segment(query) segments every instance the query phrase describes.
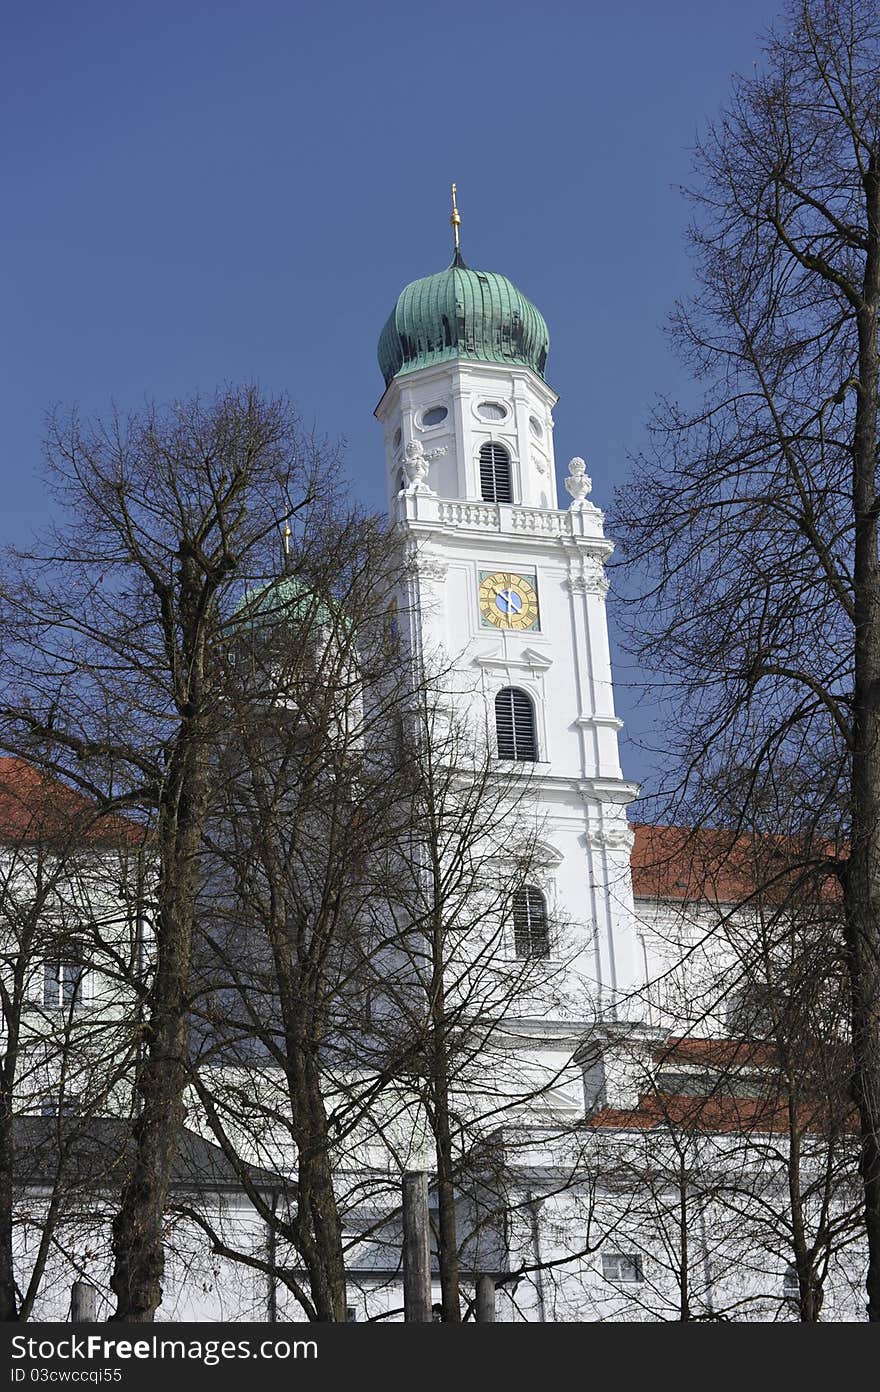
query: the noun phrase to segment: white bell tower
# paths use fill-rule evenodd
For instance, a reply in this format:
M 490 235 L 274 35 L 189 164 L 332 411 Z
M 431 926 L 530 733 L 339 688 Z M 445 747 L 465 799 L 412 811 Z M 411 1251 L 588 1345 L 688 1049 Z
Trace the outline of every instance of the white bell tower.
M 591 485 L 582 459 L 571 460 L 565 485 L 570 500 L 560 509 L 556 486 L 552 412 L 558 398 L 543 378 L 549 336 L 541 314 L 506 277 L 466 267 L 458 247 L 457 212 L 454 208 L 455 254 L 449 269 L 405 287 L 380 337 L 379 358 L 387 388 L 375 412 L 384 427 L 389 509 L 417 558 L 412 599 L 416 648 L 442 650 L 454 663 L 498 734 L 500 757 L 527 762 L 546 840 L 553 909 L 573 927 L 572 984 L 566 999 L 582 1003 L 557 1029 L 575 1037 L 581 1021 L 641 1021 L 645 963 L 634 920 L 629 859 L 632 839 L 625 808 L 638 791 L 621 774 L 605 608 L 607 584 L 604 568 L 613 546 L 604 536 L 602 513 L 589 499 Z

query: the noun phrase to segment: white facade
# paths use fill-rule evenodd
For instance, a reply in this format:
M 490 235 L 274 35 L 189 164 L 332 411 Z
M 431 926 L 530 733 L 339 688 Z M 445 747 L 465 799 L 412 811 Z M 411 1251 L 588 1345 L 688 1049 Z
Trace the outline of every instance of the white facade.
M 478 455 L 481 444 L 494 440 L 508 448 L 513 464 L 514 496 L 518 505 L 547 509 L 557 508 L 552 412 L 558 397 L 530 368 L 455 359 L 394 377 L 375 413 L 384 425 L 390 512 L 393 519 L 397 516 L 396 502 L 409 447 L 420 444 L 430 465 L 430 488 L 437 496 L 447 499 L 480 499 Z
M 393 380 L 376 411 L 384 426 L 390 513 L 409 541 L 415 570 L 404 606 L 412 622 L 412 648 L 427 660 L 455 665 L 457 701 L 469 705 L 475 723 L 491 722 L 495 693 L 510 686 L 526 693 L 534 706 L 538 760 L 525 767 L 547 851 L 552 917 L 572 927 L 570 998 L 577 1018 L 593 1020 L 598 1007 L 604 1017 L 639 1020 L 646 967 L 634 920 L 629 865 L 632 838 L 625 811 L 638 789 L 621 774 L 605 606 L 605 563 L 614 548 L 604 535 L 602 512 L 587 499 L 590 486 L 581 461 L 571 461 L 569 508 L 557 508 L 552 411 L 557 396 L 530 368 L 455 360 L 402 374 Z M 538 595 L 539 624 L 527 630 L 487 626 L 478 603 L 481 576 L 508 571 L 527 578 Z M 510 458 L 513 503 L 485 501 L 481 494 L 479 450 L 490 441 L 503 445 Z

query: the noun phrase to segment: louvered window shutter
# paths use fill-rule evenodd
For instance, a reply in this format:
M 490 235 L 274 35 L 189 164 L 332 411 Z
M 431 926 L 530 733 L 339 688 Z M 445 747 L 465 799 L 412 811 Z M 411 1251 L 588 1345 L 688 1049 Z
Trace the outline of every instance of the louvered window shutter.
M 496 733 L 499 758 L 520 761 L 537 761 L 537 750 L 534 710 L 530 699 L 526 693 L 514 688 L 503 688 L 495 698 Z
M 495 442 L 487 442 L 480 448 L 480 478 L 482 500 L 507 503 L 512 503 L 512 477 L 510 456 L 503 446 Z
M 541 892 L 533 886 L 529 886 L 516 892 L 513 897 L 513 911 L 515 950 L 518 958 L 547 958 L 549 954 L 549 938 L 545 900 Z

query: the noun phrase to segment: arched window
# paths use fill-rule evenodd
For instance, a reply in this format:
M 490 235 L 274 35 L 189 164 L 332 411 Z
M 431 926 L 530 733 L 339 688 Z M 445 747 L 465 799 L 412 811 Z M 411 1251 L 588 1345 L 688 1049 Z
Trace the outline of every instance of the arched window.
M 513 502 L 512 489 L 512 477 L 510 456 L 504 446 L 495 442 L 486 442 L 481 447 L 479 456 L 481 492 L 482 500 L 509 503 Z
M 534 709 L 531 700 L 527 694 L 517 688 L 504 688 L 497 693 L 495 700 L 495 712 L 498 758 L 530 762 L 538 760 Z
M 545 900 L 541 891 L 532 886 L 528 886 L 515 892 L 513 898 L 513 915 L 515 950 L 517 958 L 549 958 L 549 938 Z

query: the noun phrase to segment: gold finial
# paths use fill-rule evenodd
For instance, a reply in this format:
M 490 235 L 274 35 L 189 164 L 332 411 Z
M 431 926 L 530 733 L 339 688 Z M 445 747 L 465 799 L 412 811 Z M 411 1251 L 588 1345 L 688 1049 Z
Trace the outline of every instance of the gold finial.
M 290 539 L 292 534 L 292 530 L 289 523 L 289 519 L 286 519 L 283 534 L 283 541 L 285 558 L 290 556 Z
M 456 201 L 457 185 L 453 182 L 451 186 L 452 212 L 450 221 L 453 229 L 454 237 L 454 248 L 457 253 L 459 250 L 459 231 L 461 220 Z

